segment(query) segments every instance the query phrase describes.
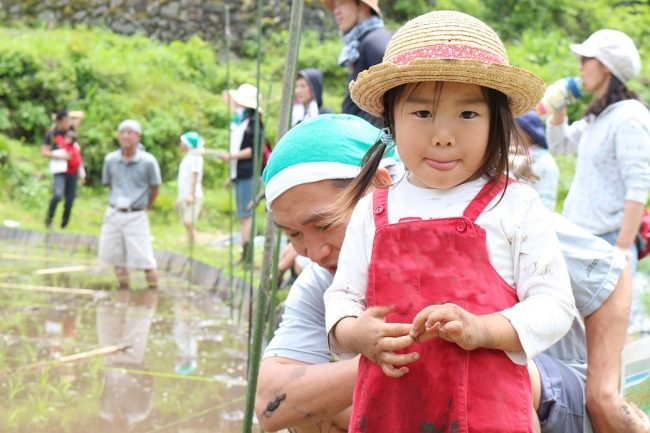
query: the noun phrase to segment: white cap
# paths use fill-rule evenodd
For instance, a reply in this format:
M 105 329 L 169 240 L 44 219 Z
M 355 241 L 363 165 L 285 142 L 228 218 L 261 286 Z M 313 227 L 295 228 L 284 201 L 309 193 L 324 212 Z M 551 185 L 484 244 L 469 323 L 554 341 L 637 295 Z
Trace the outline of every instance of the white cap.
M 128 119 L 121 122 L 118 127 L 118 132 L 123 130 L 124 129 L 128 129 L 140 135 L 142 134 L 142 132 L 140 124 L 136 120 L 130 119 Z
M 249 108 L 255 109 L 257 106 L 257 95 L 258 91 L 256 87 L 252 85 L 248 84 L 243 84 L 236 90 L 230 90 L 228 91 L 230 95 L 236 103 L 244 107 Z M 259 111 L 262 112 L 261 108 Z
M 633 41 L 625 34 L 619 31 L 607 29 L 603 29 L 592 34 L 586 41 L 581 44 L 571 44 L 570 48 L 577 57 L 593 57 L 600 61 L 603 65 L 609 69 L 611 73 L 623 83 L 638 75 L 641 69 L 641 63 L 639 53 Z

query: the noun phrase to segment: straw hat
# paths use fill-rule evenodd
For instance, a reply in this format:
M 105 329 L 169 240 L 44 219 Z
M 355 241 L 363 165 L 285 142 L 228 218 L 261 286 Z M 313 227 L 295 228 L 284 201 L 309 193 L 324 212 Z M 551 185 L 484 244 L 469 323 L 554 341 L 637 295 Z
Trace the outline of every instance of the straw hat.
M 233 100 L 238 104 L 246 108 L 250 108 L 255 109 L 257 106 L 257 88 L 250 84 L 241 84 L 238 89 L 234 90 L 227 90 Z
M 362 109 L 378 117 L 383 115 L 383 94 L 392 88 L 408 83 L 432 81 L 449 81 L 475 84 L 495 89 L 507 95 L 514 117 L 523 114 L 533 109 L 544 95 L 545 85 L 540 78 L 528 71 L 510 66 L 505 48 L 496 33 L 482 21 L 463 13 L 451 11 L 433 11 L 407 22 L 392 38 L 386 50 L 382 63 L 360 73 L 355 81 L 351 82 L 349 87 L 352 99 Z
M 359 0 L 362 2 L 367 5 L 377 14 L 379 18 L 383 18 L 381 11 L 378 6 L 378 0 Z M 325 7 L 331 12 L 333 12 L 334 8 L 334 0 L 323 0 Z

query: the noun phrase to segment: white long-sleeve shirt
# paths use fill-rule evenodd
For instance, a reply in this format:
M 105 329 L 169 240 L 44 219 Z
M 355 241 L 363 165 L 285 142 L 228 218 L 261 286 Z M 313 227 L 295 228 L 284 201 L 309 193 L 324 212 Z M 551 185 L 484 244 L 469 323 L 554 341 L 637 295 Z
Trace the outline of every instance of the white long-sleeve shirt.
M 650 183 L 650 112 L 637 100 L 624 100 L 609 106 L 597 117 L 591 115 L 569 126 L 567 120 L 559 125 L 547 125 L 547 139 L 550 151 L 557 155 L 577 154 L 577 159 L 574 178 L 564 205 L 563 216 L 589 232 L 598 235 L 608 233 L 621 228 L 624 216 L 625 202 L 630 201 L 646 204 Z
M 505 310 L 498 312 L 508 319 L 517 332 L 524 352 L 505 352 L 515 363 L 524 364 L 559 340 L 569 330 L 575 315 L 575 307 L 568 274 L 557 237 L 550 223 L 550 214 L 532 187 L 514 184 L 509 186 L 503 199 L 498 195 L 475 222 L 486 231 L 487 248 L 492 266 L 516 294 L 520 302 Z M 344 317 L 357 317 L 368 307 L 365 300 L 369 267 L 375 233 L 371 194 L 360 200 L 351 217 L 339 258 L 338 267 L 333 283 L 324 295 L 326 310 L 326 325 L 332 352 L 342 358 L 351 358 L 354 354 L 345 351 L 331 335 L 331 328 Z M 458 217 L 486 183 L 484 178 L 445 190 L 418 188 L 405 179 L 390 189 L 388 196 L 388 223 L 395 223 L 405 217 L 419 217 L 423 219 Z M 395 264 L 399 267 L 399 257 Z

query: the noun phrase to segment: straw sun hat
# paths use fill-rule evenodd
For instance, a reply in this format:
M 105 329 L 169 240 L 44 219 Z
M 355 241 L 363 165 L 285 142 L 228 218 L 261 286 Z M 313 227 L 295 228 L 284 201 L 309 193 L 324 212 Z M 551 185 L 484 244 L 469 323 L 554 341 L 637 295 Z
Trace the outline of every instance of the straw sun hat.
M 378 117 L 383 115 L 383 94 L 392 88 L 408 83 L 432 81 L 446 81 L 476 84 L 498 90 L 507 95 L 512 113 L 516 117 L 533 109 L 544 95 L 545 85 L 541 79 L 530 72 L 509 65 L 506 50 L 496 33 L 482 21 L 463 13 L 451 11 L 433 11 L 407 22 L 392 38 L 386 50 L 382 63 L 360 73 L 355 81 L 349 83 L 351 97 L 360 108 Z

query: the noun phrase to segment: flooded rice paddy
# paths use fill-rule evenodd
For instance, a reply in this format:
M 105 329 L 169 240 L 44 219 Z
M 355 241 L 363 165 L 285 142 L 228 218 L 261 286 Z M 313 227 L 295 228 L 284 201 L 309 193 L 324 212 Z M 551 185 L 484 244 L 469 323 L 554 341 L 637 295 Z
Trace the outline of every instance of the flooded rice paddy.
M 112 269 L 98 266 L 92 250 L 47 246 L 3 239 L 0 245 L 0 431 L 15 432 L 237 432 L 241 431 L 246 389 L 247 337 L 246 307 L 240 320 L 238 308 L 224 296 L 227 291 L 197 286 L 188 287 L 187 280 L 162 271 L 158 290 L 146 289 L 142 272 L 132 272 L 132 285 L 141 288 L 130 292 L 117 290 L 117 282 Z
M 55 238 L 34 233 L 8 232 L 0 227 L 0 432 L 127 432 L 232 433 L 241 432 L 246 390 L 248 326 L 248 299 L 242 295 L 242 283 L 237 279 L 231 292 L 228 280 L 221 271 L 199 263 L 189 268 L 187 258 L 170 253 L 157 253 L 159 268 L 159 286 L 157 290 L 147 289 L 142 272 L 131 272 L 132 292 L 120 291 L 112 269 L 99 266 L 96 259 L 96 239 L 68 237 Z M 636 277 L 630 332 L 638 336 L 650 332 L 650 317 L 646 308 L 649 303 L 647 276 L 639 272 Z

